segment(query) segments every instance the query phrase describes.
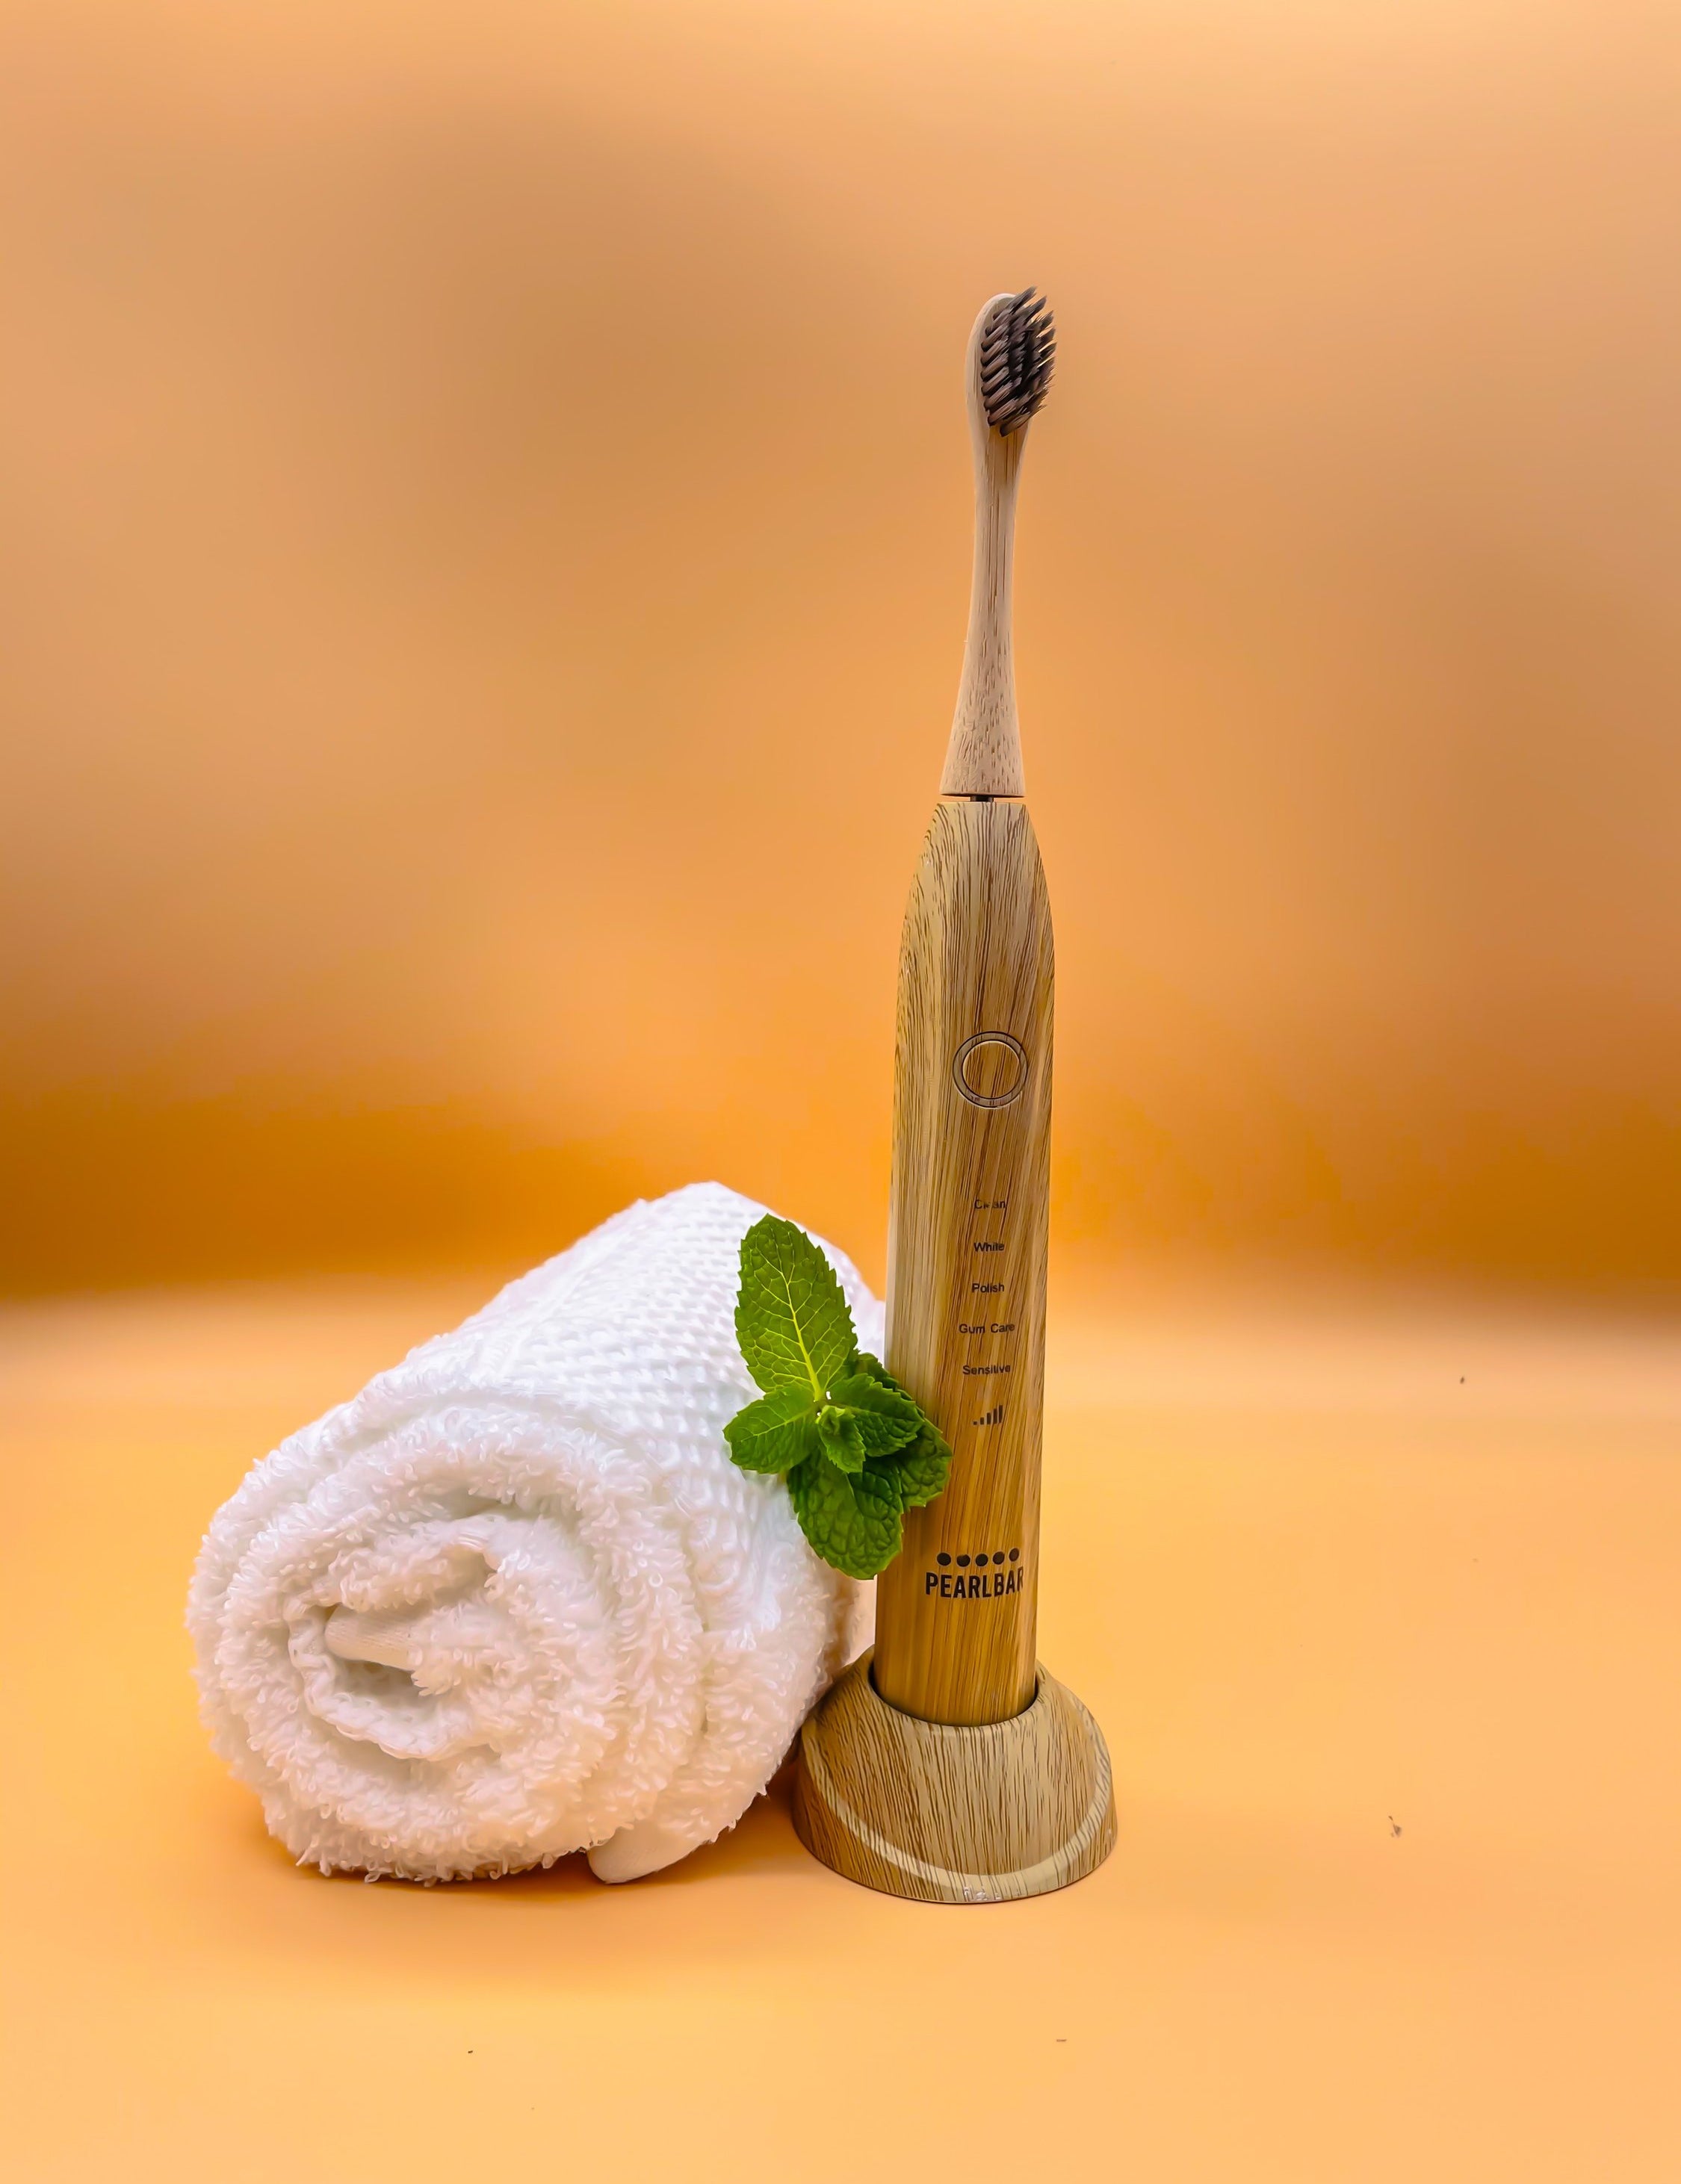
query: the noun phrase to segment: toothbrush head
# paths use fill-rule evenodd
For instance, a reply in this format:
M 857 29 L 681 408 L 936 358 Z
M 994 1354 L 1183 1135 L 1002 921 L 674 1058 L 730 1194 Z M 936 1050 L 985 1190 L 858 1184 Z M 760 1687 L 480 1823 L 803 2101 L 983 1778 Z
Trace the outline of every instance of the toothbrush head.
M 1000 298 L 981 332 L 977 362 L 980 393 L 988 425 L 1005 437 L 1020 431 L 1043 405 L 1053 369 L 1055 345 L 1054 320 L 1046 299 L 1030 287 L 1017 295 Z

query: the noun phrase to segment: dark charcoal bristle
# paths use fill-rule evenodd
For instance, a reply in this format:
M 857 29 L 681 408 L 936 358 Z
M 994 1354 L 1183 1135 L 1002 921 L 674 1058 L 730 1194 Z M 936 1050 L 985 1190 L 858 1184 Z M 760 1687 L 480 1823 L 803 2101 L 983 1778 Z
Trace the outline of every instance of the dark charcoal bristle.
M 1055 347 L 1054 320 L 1046 300 L 1030 287 L 999 304 L 982 334 L 979 360 L 980 391 L 988 423 L 1003 437 L 1020 430 L 1043 405 L 1053 369 Z

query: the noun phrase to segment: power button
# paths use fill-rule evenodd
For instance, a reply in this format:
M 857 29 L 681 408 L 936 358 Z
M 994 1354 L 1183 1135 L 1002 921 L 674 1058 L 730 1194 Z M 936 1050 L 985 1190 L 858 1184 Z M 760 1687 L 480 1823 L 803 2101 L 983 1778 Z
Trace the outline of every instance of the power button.
M 1006 1032 L 986 1031 L 968 1038 L 958 1050 L 952 1062 L 952 1078 L 959 1093 L 969 1103 L 983 1108 L 1003 1107 L 1018 1099 L 1025 1087 L 1029 1071 L 1028 1057 L 1022 1044 Z

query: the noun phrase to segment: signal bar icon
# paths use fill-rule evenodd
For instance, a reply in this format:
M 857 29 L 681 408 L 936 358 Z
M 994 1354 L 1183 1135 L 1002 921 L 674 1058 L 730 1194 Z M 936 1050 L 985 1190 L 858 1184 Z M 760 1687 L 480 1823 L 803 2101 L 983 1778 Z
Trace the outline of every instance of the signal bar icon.
M 1001 1401 L 979 1418 L 971 1422 L 977 1426 L 989 1426 L 1002 1423 L 1005 1414 L 1005 1404 Z

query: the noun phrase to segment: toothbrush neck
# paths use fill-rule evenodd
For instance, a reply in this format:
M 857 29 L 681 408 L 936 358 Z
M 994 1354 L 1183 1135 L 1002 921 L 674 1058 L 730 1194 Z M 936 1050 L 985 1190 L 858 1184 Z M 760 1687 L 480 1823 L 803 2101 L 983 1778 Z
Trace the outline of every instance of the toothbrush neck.
M 1024 785 L 1013 666 L 1011 599 L 1014 519 L 1022 434 L 1004 439 L 984 427 L 977 435 L 975 556 L 969 627 L 962 677 L 941 792 L 943 796 L 1019 797 Z

